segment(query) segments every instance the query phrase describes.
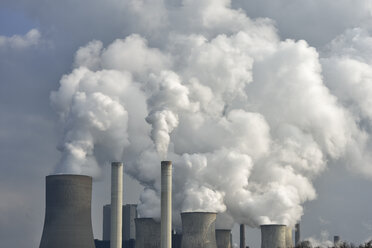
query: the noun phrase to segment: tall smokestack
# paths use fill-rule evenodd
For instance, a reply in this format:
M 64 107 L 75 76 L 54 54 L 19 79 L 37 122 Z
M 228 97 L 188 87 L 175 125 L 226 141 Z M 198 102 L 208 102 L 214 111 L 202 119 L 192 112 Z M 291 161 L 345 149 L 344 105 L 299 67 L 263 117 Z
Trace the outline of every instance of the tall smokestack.
M 244 248 L 246 247 L 245 242 L 245 224 L 240 224 L 240 248 Z
M 110 244 L 110 248 L 122 248 L 122 205 L 123 183 L 123 163 L 119 162 L 112 162 L 111 179 L 111 213 Z
M 231 230 L 227 229 L 217 229 L 215 230 L 216 240 L 217 248 L 232 248 L 231 239 Z
M 151 218 L 137 218 L 135 219 L 136 231 L 136 240 L 135 247 L 138 248 L 160 248 L 160 228 L 160 223 Z
M 293 246 L 292 228 L 288 226 L 286 228 L 286 247 L 288 248 L 292 248 Z
M 286 229 L 287 229 L 285 225 L 261 225 L 261 248 L 282 248 L 286 247 Z
M 91 214 L 92 178 L 88 176 L 76 175 L 52 175 L 46 177 L 46 203 L 45 218 L 43 232 L 40 244 L 40 248 L 90 248 L 94 247 L 94 242 L 92 229 Z
M 203 248 L 217 248 L 216 242 L 215 229 L 216 213 L 206 212 L 185 212 L 181 213 L 182 225 L 182 233 L 183 231 L 181 248 L 196 248 L 194 247 Z
M 172 244 L 172 165 L 171 161 L 162 161 L 161 164 L 161 248 L 171 248 Z
M 295 226 L 295 245 L 296 247 L 300 245 L 301 240 L 300 231 L 300 223 L 297 223 Z

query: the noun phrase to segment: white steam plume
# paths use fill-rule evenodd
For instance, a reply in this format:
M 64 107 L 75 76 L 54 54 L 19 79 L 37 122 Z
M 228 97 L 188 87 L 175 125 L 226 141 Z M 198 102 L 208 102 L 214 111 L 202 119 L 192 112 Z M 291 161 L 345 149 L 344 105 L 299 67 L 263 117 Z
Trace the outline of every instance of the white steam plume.
M 317 198 L 311 181 L 325 169 L 329 160 L 369 161 L 371 123 L 368 94 L 369 60 L 354 58 L 355 50 L 346 58 L 336 55 L 350 52 L 342 42 L 347 39 L 347 34 L 331 44 L 330 54 L 320 59 L 318 52 L 304 41 L 280 40 L 271 21 L 266 19 L 250 20 L 242 10 L 231 9 L 229 0 L 198 1 L 184 0 L 182 4 L 169 6 L 167 2 L 157 1 L 154 8 L 163 11 L 163 18 L 155 18 L 151 26 L 158 34 L 142 27 L 142 35 L 135 34 L 116 40 L 105 49 L 100 41 L 93 41 L 77 51 L 74 71 L 62 78 L 60 89 L 51 95 L 52 104 L 60 114 L 65 131 L 60 146 L 63 156 L 58 170 L 62 172 L 93 173 L 98 162 L 119 159 L 125 159 L 127 172 L 146 187 L 140 199 L 139 211 L 141 216 L 159 217 L 160 159 L 171 159 L 174 166 L 174 221 L 179 222 L 179 211 L 212 211 L 224 213 L 224 219 L 256 226 L 271 223 L 294 225 L 303 213 L 302 203 Z M 341 71 L 352 77 L 341 84 L 341 88 L 333 87 Z M 134 8 L 132 14 L 140 20 L 146 20 L 146 8 Z M 359 69 L 348 73 L 344 66 L 347 62 Z M 349 85 L 355 82 L 361 85 L 363 89 Z M 369 168 L 361 166 L 361 170 L 371 172 Z M 357 46 L 364 47 L 362 42 Z

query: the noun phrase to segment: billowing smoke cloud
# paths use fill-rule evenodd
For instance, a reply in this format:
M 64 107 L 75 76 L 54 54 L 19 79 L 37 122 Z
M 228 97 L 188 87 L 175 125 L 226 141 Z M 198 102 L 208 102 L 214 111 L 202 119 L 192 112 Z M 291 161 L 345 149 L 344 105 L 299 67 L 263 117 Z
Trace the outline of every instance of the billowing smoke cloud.
M 50 96 L 53 105 L 60 114 L 65 133 L 59 146 L 62 156 L 57 172 L 97 174 L 99 162 L 113 160 L 125 160 L 127 172 L 145 186 L 139 205 L 140 216 L 159 217 L 160 171 L 160 159 L 171 159 L 174 165 L 174 216 L 177 223 L 180 211 L 212 211 L 224 213 L 224 219 L 256 226 L 271 223 L 294 224 L 303 214 L 302 204 L 317 197 L 311 180 L 326 169 L 327 161 L 345 159 L 365 161 L 371 143 L 369 138 L 370 120 L 368 79 L 371 75 L 369 61 L 353 58 L 359 53 L 342 42 L 359 29 L 350 32 L 331 43 L 330 54 L 320 60 L 318 52 L 304 41 L 280 40 L 271 21 L 267 19 L 252 20 L 241 10 L 231 9 L 229 0 L 199 1 L 188 0 L 169 6 L 161 1 L 154 3 L 162 15 L 155 18 L 149 29 L 140 30 L 147 35 L 132 34 L 124 39 L 117 39 L 105 48 L 101 42 L 93 41 L 77 51 L 73 71 L 61 79 L 61 88 Z M 142 6 L 133 5 L 132 14 L 144 22 L 149 19 L 141 13 Z M 363 48 L 367 41 L 361 41 L 355 46 Z M 360 84 L 363 88 L 354 89 L 353 84 Z M 334 84 L 343 84 L 340 89 Z M 160 31 L 157 35 L 152 30 Z

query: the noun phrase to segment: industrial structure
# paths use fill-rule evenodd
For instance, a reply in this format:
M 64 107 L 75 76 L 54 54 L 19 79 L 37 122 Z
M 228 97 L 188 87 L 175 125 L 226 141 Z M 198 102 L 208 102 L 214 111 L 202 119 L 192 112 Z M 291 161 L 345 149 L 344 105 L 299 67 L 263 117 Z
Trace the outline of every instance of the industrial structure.
M 292 228 L 288 226 L 286 226 L 286 247 L 288 248 L 292 248 L 293 246 Z
M 261 225 L 261 248 L 282 248 L 286 247 L 286 233 L 287 227 L 284 225 Z
M 336 235 L 335 237 L 334 235 L 334 245 L 335 247 L 339 247 L 341 243 L 341 241 L 340 236 Z
M 46 205 L 44 226 L 40 246 L 40 248 L 90 248 L 94 247 L 91 217 L 92 178 L 88 176 L 76 175 L 51 175 L 46 177 Z
M 111 204 L 103 207 L 103 241 L 93 239 L 91 215 L 92 177 L 77 175 L 54 175 L 46 177 L 46 202 L 45 221 L 40 248 L 109 248 L 194 248 L 229 248 L 233 247 L 231 229 L 215 229 L 215 225 L 217 213 L 211 212 L 187 212 L 181 213 L 182 227 L 182 233 L 172 232 L 172 161 L 161 161 L 161 217 L 160 221 L 150 218 L 137 218 L 137 205 L 133 204 L 123 205 L 123 162 L 112 162 L 111 187 Z M 261 248 L 293 248 L 292 227 L 277 225 L 261 225 Z M 245 224 L 240 224 L 240 248 L 246 248 L 245 237 Z M 295 230 L 296 245 L 300 244 L 300 225 L 296 223 Z M 340 241 L 339 236 L 335 236 L 334 241 L 336 248 Z
M 232 248 L 231 234 L 231 230 L 229 229 L 217 229 L 215 230 L 216 240 L 217 248 Z
M 151 218 L 137 218 L 135 219 L 136 231 L 136 248 L 160 248 L 160 243 L 161 227 L 160 223 Z
M 102 240 L 105 241 L 109 241 L 110 239 L 111 220 L 111 208 L 110 204 L 108 204 L 103 206 L 103 220 L 102 225 L 103 223 L 102 230 Z
M 182 225 L 182 232 L 183 234 L 182 239 L 181 248 L 217 248 L 215 232 L 216 213 L 208 212 L 185 212 L 181 213 Z
M 172 248 L 172 165 L 171 161 L 162 161 L 161 164 L 161 248 Z
M 245 241 L 245 224 L 240 224 L 240 248 L 246 248 Z
M 123 241 L 128 242 L 126 241 L 135 240 L 135 218 L 137 218 L 137 205 L 135 204 L 127 204 L 123 206 Z
M 137 205 L 135 204 L 126 204 L 122 206 L 122 213 L 123 211 L 122 220 L 122 239 L 123 243 L 127 243 L 132 240 L 135 240 L 135 220 L 138 216 L 137 211 Z M 109 241 L 110 239 L 111 208 L 110 204 L 108 204 L 103 207 L 103 226 L 102 239 L 105 241 Z
M 111 179 L 111 211 L 110 234 L 110 248 L 122 248 L 122 206 L 123 184 L 123 163 L 119 162 L 112 162 Z
M 297 223 L 295 226 L 295 245 L 296 247 L 300 245 L 301 240 L 300 231 L 300 223 Z

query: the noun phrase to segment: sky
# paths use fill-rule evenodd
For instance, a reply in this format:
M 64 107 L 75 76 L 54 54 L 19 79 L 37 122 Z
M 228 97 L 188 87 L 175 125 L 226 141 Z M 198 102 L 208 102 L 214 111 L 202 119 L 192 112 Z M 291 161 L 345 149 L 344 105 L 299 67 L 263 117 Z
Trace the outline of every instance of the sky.
M 295 222 L 301 217 L 302 237 L 311 239 L 314 243 L 325 244 L 336 234 L 342 239 L 359 244 L 372 238 L 372 215 L 370 211 L 372 178 L 371 158 L 372 138 L 371 86 L 372 72 L 372 2 L 367 0 L 282 0 L 218 1 L 168 0 L 50 1 L 2 0 L 0 4 L 0 231 L 1 247 L 37 247 L 40 241 L 44 218 L 45 176 L 54 173 L 78 173 L 94 175 L 92 210 L 94 238 L 101 238 L 102 206 L 109 202 L 109 161 L 115 159 L 125 162 L 124 203 L 139 203 L 142 216 L 156 216 L 159 186 L 159 163 L 151 164 L 166 157 L 175 161 L 175 172 L 182 172 L 186 179 L 175 176 L 175 211 L 196 210 L 228 211 L 227 222 L 245 222 L 251 226 L 269 222 Z M 247 242 L 250 247 L 260 247 L 259 228 L 247 228 Z M 237 242 L 238 230 L 235 224 L 233 235 Z M 82 151 L 85 156 L 81 160 L 75 151 Z

